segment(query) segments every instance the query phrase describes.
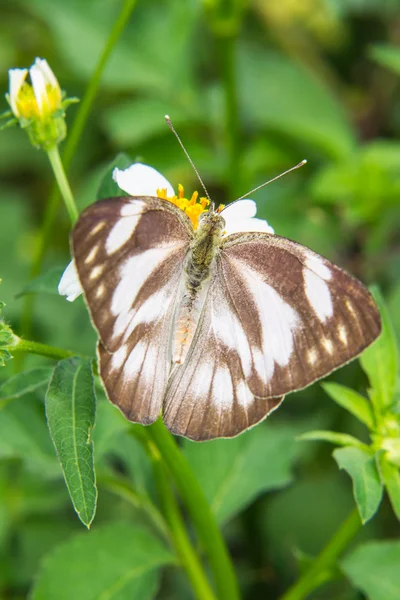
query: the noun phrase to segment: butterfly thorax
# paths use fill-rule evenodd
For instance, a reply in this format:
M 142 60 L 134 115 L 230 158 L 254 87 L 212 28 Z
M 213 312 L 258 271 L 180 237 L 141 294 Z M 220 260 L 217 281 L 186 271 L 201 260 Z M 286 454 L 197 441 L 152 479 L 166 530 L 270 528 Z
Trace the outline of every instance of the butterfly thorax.
M 184 268 L 184 291 L 176 312 L 172 357 L 173 363 L 180 364 L 185 360 L 197 326 L 209 283 L 214 260 L 220 248 L 225 221 L 217 212 L 204 213 L 191 245 Z

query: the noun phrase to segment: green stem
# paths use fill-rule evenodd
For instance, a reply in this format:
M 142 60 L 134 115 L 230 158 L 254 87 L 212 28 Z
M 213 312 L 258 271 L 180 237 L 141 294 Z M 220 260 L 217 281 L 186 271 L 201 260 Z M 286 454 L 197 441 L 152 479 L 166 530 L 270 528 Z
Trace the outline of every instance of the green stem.
M 146 514 L 150 521 L 154 526 L 157 532 L 161 534 L 168 541 L 170 537 L 166 523 L 164 519 L 157 508 L 148 497 L 135 491 L 130 484 L 130 483 L 123 478 L 115 475 L 97 473 L 96 477 L 98 485 L 102 486 L 109 491 L 122 498 L 128 502 L 137 509 L 141 510 Z
M 236 30 L 221 35 L 217 41 L 218 46 L 224 91 L 225 105 L 225 137 L 228 156 L 228 165 L 227 172 L 229 201 L 234 201 L 238 196 L 238 189 L 240 189 L 240 155 L 239 132 L 238 99 L 236 76 L 236 41 L 237 37 Z
M 79 356 L 85 358 L 95 361 L 95 359 L 79 353 L 52 346 L 30 340 L 18 338 L 17 343 L 8 349 L 12 354 L 21 352 L 24 353 L 28 353 L 42 356 L 58 360 L 75 356 Z
M 171 474 L 178 490 L 187 507 L 197 531 L 198 536 L 202 543 L 207 554 L 216 584 L 219 600 L 236 600 L 240 598 L 238 586 L 233 566 L 224 541 L 214 516 L 201 488 L 186 459 L 179 449 L 173 437 L 166 429 L 161 419 L 146 429 L 161 455 Z
M 74 225 L 78 218 L 78 210 L 63 166 L 59 152 L 58 146 L 55 145 L 47 151 L 47 152 L 53 171 L 56 180 L 61 194 L 67 209 L 72 225 Z
M 99 87 L 103 71 L 110 56 L 128 21 L 137 0 L 124 0 L 121 10 L 110 32 L 109 37 L 86 89 L 82 100 L 77 111 L 73 124 L 67 138 L 62 156 L 65 169 L 67 173 L 89 115 Z M 46 207 L 40 233 L 38 238 L 30 274 L 32 279 L 38 276 L 41 270 L 44 256 L 54 229 L 54 223 L 59 205 L 59 196 L 56 186 L 53 186 Z M 21 329 L 24 335 L 30 336 L 35 297 L 33 294 L 25 297 L 21 320 Z
M 326 546 L 314 561 L 308 570 L 281 596 L 280 600 L 302 600 L 308 597 L 311 592 L 330 579 L 329 571 L 335 566 L 336 561 L 354 537 L 362 527 L 360 517 L 357 509 L 354 510 L 339 528 Z
M 200 600 L 216 600 L 214 593 L 210 586 L 200 561 L 196 553 L 193 548 L 187 533 L 173 492 L 170 485 L 159 451 L 149 439 L 148 447 L 150 444 L 152 448 L 150 451 L 154 473 L 158 489 L 160 501 L 163 509 L 164 515 L 168 523 L 173 543 L 181 563 L 186 572 L 196 596 Z

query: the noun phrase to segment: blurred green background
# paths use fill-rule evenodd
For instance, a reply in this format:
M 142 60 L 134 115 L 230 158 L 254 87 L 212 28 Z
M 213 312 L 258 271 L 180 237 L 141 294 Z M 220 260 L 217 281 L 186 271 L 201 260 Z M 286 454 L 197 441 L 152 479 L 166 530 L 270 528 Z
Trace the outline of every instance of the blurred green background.
M 278 234 L 303 243 L 350 271 L 367 284 L 376 283 L 382 288 L 398 335 L 400 331 L 400 49 L 400 3 L 396 0 L 294 0 L 233 2 L 212 0 L 139 0 L 104 72 L 101 87 L 70 168 L 70 180 L 80 209 L 96 200 L 100 182 L 120 152 L 157 168 L 176 186 L 182 182 L 189 193 L 200 187 L 179 145 L 165 124 L 164 115 L 169 114 L 216 203 L 228 202 L 307 157 L 308 165 L 255 194 L 259 216 L 266 218 Z M 330 401 L 318 384 L 287 398 L 279 411 L 257 430 L 286 439 L 280 476 L 265 483 L 228 519 L 224 531 L 231 547 L 245 598 L 275 598 L 295 578 L 298 555 L 317 553 L 353 507 L 350 478 L 338 470 L 326 445 L 295 442 L 297 433 L 322 427 L 366 436 L 358 422 Z M 0 416 L 0 599 L 24 598 L 49 555 L 83 529 L 71 506 L 45 425 L 41 392 L 33 396 L 3 407 Z M 0 74 L 2 91 L 7 92 L 7 69 L 30 66 L 36 56 L 46 58 L 67 95 L 82 97 L 122 3 L 116 0 L 17 0 L 10 2 L 0 2 Z M 5 317 L 18 334 L 23 326 L 24 299 L 15 297 L 28 282 L 32 259 L 53 181 L 46 155 L 31 148 L 24 133 L 13 127 L 0 133 L 0 299 L 6 302 Z M 96 451 L 99 471 L 119 473 L 157 501 L 149 479 L 149 465 L 100 392 Z M 95 340 L 82 299 L 71 305 L 53 293 L 37 296 L 31 338 L 91 355 Z M 144 516 L 99 481 L 99 510 L 92 530 L 122 518 L 136 522 Z M 67 215 L 61 205 L 48 246 L 42 271 L 69 262 Z M 378 516 L 359 534 L 365 537 L 390 538 L 400 534 L 399 528 L 385 500 Z M 159 582 L 158 598 L 192 598 L 184 575 L 171 567 Z M 315 593 L 313 598 L 349 600 L 362 597 L 343 578 Z M 357 362 L 330 377 L 363 392 L 366 384 Z M 277 460 L 275 447 L 267 445 L 256 477 L 269 473 Z M 194 461 L 200 479 L 212 478 L 213 461 Z M 225 456 L 232 449 L 232 465 L 239 448 L 229 441 L 222 443 Z M 0 374 L 7 379 L 17 368 L 12 360 Z M 28 358 L 26 365 L 47 365 L 46 359 Z M 68 109 L 67 121 L 70 127 L 78 107 Z M 254 437 L 256 429 L 241 437 Z

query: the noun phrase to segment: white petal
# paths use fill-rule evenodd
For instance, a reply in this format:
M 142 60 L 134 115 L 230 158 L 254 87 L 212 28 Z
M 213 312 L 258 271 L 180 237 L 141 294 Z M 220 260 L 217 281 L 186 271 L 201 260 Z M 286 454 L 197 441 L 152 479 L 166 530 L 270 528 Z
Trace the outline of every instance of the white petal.
M 67 267 L 64 272 L 59 283 L 58 288 L 58 294 L 65 296 L 68 301 L 73 302 L 78 296 L 82 294 L 82 289 L 79 280 L 74 261 L 72 260 Z
M 59 85 L 58 82 L 53 72 L 45 59 L 36 58 L 34 64 L 39 68 L 43 75 L 47 84 L 48 83 L 53 87 L 57 87 L 58 89 Z
M 22 86 L 25 81 L 28 71 L 27 69 L 9 69 L 9 101 L 13 112 L 16 117 L 19 117 L 19 113 L 16 104 L 16 99 Z
M 31 80 L 36 100 L 38 106 L 39 114 L 42 114 L 44 111 L 49 110 L 49 105 L 46 87 L 46 82 L 45 77 L 40 67 L 35 63 L 29 70 Z
M 138 163 L 135 163 L 128 168 L 124 170 L 115 168 L 113 172 L 113 178 L 121 189 L 132 196 L 156 196 L 157 189 L 167 189 L 167 196 L 175 196 L 174 190 L 168 180 L 152 167 Z
M 250 218 L 255 216 L 257 211 L 257 206 L 254 200 L 248 199 L 243 199 L 245 200 L 240 200 L 228 205 L 221 213 L 225 220 L 235 219 L 245 219 Z
M 264 232 L 274 234 L 273 228 L 268 224 L 266 220 L 255 218 L 249 218 L 247 219 L 240 219 L 242 220 L 233 219 L 226 222 L 225 231 L 227 236 L 233 233 L 252 232 Z

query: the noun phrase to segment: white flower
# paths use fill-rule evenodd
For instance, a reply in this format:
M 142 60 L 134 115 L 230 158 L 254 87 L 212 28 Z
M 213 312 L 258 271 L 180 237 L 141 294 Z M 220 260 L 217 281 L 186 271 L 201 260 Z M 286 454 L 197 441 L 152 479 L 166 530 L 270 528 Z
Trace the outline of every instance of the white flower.
M 45 59 L 36 58 L 34 64 L 30 67 L 29 72 L 31 83 L 30 85 L 26 80 L 28 69 L 9 69 L 9 93 L 7 97 L 9 103 L 14 114 L 17 119 L 25 118 L 26 119 L 44 118 L 52 114 L 61 108 L 62 104 L 62 91 L 54 74 Z
M 82 294 L 82 289 L 79 280 L 74 260 L 72 260 L 68 265 L 63 274 L 59 283 L 58 288 L 58 292 L 60 295 L 64 295 L 69 302 L 73 302 L 78 296 Z
M 115 168 L 113 172 L 113 178 L 121 189 L 132 196 L 157 196 L 157 190 L 166 190 L 166 196 L 176 198 L 174 191 L 169 181 L 153 168 L 139 163 L 135 163 L 125 170 Z M 224 235 L 240 232 L 265 232 L 273 235 L 274 231 L 265 220 L 255 218 L 257 207 L 253 200 L 243 199 L 229 205 L 221 211 L 226 224 Z M 71 261 L 64 272 L 58 286 L 58 294 L 66 296 L 68 301 L 74 301 L 82 292 L 74 261 Z
M 264 232 L 274 234 L 274 230 L 265 220 L 256 218 L 257 206 L 253 200 L 247 199 L 242 199 L 228 205 L 221 213 L 226 223 L 224 235 L 229 235 L 233 233 L 246 232 Z
M 167 196 L 174 196 L 175 193 L 172 186 L 167 179 L 163 176 L 155 169 L 149 166 L 138 163 L 135 163 L 126 169 L 122 170 L 115 168 L 112 175 L 114 180 L 122 190 L 133 196 L 156 196 L 157 189 L 166 189 Z

